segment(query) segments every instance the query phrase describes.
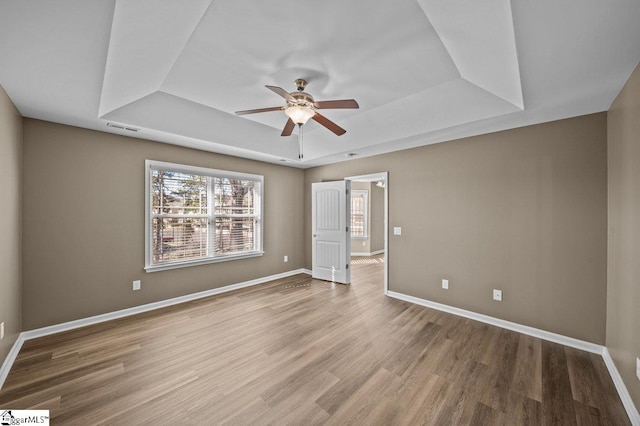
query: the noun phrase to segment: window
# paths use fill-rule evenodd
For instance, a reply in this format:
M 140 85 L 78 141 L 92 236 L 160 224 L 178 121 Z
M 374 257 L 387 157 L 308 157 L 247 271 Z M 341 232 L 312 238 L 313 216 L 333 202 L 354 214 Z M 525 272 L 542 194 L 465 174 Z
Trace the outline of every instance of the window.
M 147 272 L 262 255 L 262 196 L 263 176 L 253 175 L 146 160 L 146 262 L 145 269 Z
M 351 238 L 368 238 L 368 190 L 351 190 Z

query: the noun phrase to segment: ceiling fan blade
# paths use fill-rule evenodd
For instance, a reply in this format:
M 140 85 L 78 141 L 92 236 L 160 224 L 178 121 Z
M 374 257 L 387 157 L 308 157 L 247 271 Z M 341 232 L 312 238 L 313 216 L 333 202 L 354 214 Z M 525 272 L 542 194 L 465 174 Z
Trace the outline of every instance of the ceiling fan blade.
M 281 136 L 290 136 L 295 126 L 295 123 L 290 119 L 289 118 L 281 134 Z
M 331 131 L 337 135 L 340 136 L 347 132 L 342 128 L 322 115 L 316 112 L 311 118 Z
M 315 102 L 316 109 L 358 109 L 359 107 L 358 103 L 353 99 L 347 99 L 343 100 L 337 100 L 321 101 Z
M 264 87 L 266 87 L 274 92 L 284 98 L 288 101 L 295 102 L 296 100 L 291 94 L 282 88 L 277 86 L 273 86 L 267 85 Z
M 250 110 L 236 111 L 235 114 L 238 115 L 242 115 L 258 113 L 274 111 L 276 111 L 284 109 L 284 107 L 279 106 L 281 107 L 274 107 L 255 109 Z

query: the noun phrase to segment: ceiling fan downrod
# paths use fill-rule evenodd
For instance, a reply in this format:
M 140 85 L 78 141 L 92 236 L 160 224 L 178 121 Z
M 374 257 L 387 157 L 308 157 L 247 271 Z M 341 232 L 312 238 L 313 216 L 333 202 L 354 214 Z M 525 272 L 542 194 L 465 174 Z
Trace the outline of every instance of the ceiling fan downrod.
M 299 160 L 302 161 L 303 157 L 303 124 L 299 122 L 298 127 L 299 131 L 298 131 L 299 151 Z

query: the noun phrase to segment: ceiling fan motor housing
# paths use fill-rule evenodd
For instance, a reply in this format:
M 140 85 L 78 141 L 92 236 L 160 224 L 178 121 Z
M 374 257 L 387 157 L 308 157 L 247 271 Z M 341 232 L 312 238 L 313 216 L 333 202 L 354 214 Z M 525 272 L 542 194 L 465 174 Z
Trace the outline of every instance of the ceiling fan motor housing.
M 300 91 L 302 92 L 290 92 L 291 96 L 296 99 L 296 102 L 288 101 L 287 102 L 290 106 L 294 105 L 307 106 L 305 107 L 315 108 L 315 102 L 313 98 L 310 94 Z

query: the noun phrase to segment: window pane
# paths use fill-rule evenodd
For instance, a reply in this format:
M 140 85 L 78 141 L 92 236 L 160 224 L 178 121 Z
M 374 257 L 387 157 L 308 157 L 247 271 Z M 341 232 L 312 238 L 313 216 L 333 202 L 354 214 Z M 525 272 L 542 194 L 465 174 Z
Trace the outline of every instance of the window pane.
M 256 220 L 251 217 L 216 217 L 216 224 L 215 228 L 216 236 L 216 254 L 228 254 L 255 250 Z
M 207 256 L 208 224 L 207 218 L 161 218 L 155 217 L 151 222 L 153 263 L 160 263 L 181 260 L 185 260 L 201 258 Z
M 352 236 L 364 236 L 364 217 L 361 215 L 352 215 Z
M 364 237 L 366 234 L 365 229 L 366 199 L 363 193 L 357 193 L 354 191 L 351 198 L 351 237 Z
M 152 214 L 159 214 L 164 213 L 169 214 L 207 214 L 207 177 L 198 175 L 159 170 L 152 170 Z
M 256 214 L 258 206 L 256 201 L 259 193 L 259 182 L 247 180 L 220 178 L 215 178 L 215 215 L 235 215 L 239 214 L 246 215 L 252 215 Z
M 258 202 L 260 183 L 255 181 L 239 179 L 215 178 L 215 214 L 216 218 L 215 227 L 216 254 L 226 254 L 257 250 L 258 246 L 256 238 L 258 224 L 257 220 L 259 208 Z

